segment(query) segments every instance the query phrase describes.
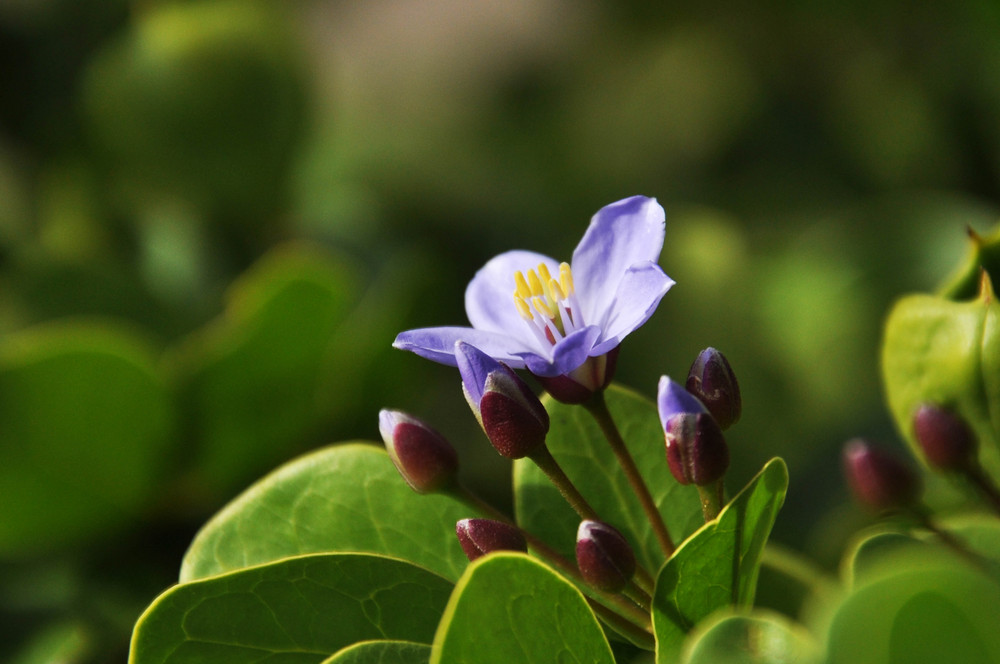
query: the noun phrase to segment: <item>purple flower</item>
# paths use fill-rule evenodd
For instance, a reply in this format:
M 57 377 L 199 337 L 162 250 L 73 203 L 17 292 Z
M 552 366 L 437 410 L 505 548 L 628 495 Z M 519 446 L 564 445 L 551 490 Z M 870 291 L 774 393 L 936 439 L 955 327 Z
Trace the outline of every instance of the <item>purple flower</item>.
M 598 211 L 573 254 L 571 263 L 559 263 L 546 255 L 520 250 L 499 254 L 478 271 L 466 289 L 465 304 L 471 327 L 440 327 L 411 330 L 398 334 L 394 346 L 447 365 L 456 366 L 455 343 L 463 340 L 513 368 L 526 368 L 539 377 L 555 377 L 570 374 L 584 365 L 590 357 L 601 357 L 618 346 L 624 337 L 647 321 L 673 282 L 657 264 L 664 240 L 665 213 L 655 199 L 635 195 L 607 206 Z

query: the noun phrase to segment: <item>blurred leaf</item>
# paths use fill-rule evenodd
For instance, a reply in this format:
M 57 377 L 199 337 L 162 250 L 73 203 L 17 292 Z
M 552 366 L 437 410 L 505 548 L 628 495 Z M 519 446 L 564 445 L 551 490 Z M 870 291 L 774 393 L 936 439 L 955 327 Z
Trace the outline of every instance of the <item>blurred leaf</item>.
M 455 588 L 435 639 L 432 660 L 433 664 L 458 664 L 467 662 L 507 664 L 522 663 L 548 664 L 569 661 L 613 664 L 614 658 L 600 625 L 582 595 L 573 585 L 540 562 L 523 554 L 497 553 L 479 559 L 471 564 Z
M 449 579 L 456 580 L 468 563 L 454 532 L 456 521 L 474 515 L 456 500 L 440 495 L 416 495 L 402 479 L 383 450 L 372 445 L 354 443 L 331 446 L 294 460 L 265 477 L 232 502 L 201 529 L 184 558 L 180 578 L 182 582 L 300 554 L 319 552 L 350 551 L 389 555 L 411 561 Z
M 405 641 L 375 640 L 362 642 L 347 647 L 325 660 L 321 664 L 428 664 L 432 646 Z
M 872 575 L 834 611 L 828 627 L 828 664 L 904 663 L 911 664 L 954 662 L 966 664 L 988 664 L 1000 660 L 1000 634 L 995 627 L 1000 617 L 1000 588 L 995 581 L 950 555 L 935 555 L 927 551 L 903 550 L 882 560 L 881 573 Z
M 654 572 L 662 565 L 664 558 L 651 527 L 608 443 L 591 415 L 582 407 L 563 404 L 550 399 L 545 402 L 552 422 L 546 442 L 551 452 L 566 473 L 604 521 L 619 529 L 629 540 L 641 564 Z M 654 404 L 637 394 L 619 386 L 613 386 L 606 391 L 607 404 L 662 514 L 675 542 L 680 542 L 703 522 L 697 490 L 679 484 L 670 473 L 665 457 L 662 427 Z M 514 484 L 517 521 L 523 528 L 538 535 L 557 550 L 572 558 L 580 519 L 542 472 L 527 458 L 514 463 Z
M 174 662 L 254 663 L 270 658 L 289 663 L 317 663 L 349 644 L 370 639 L 399 639 L 430 643 L 453 586 L 449 582 L 428 571 L 405 562 L 386 557 L 355 554 L 320 554 L 293 558 L 176 586 L 162 594 L 146 611 L 135 626 L 129 661 L 135 664 Z
M 681 664 L 811 664 L 820 662 L 818 645 L 803 627 L 777 614 L 758 611 L 747 614 L 723 610 L 699 624 L 692 632 L 685 645 L 684 653 L 680 660 Z
M 765 548 L 761 558 L 761 564 L 754 605 L 759 608 L 771 609 L 792 618 L 799 617 L 802 613 L 827 600 L 830 594 L 836 591 L 836 581 L 812 560 L 797 552 L 771 540 Z
M 142 206 L 147 198 L 175 197 L 246 222 L 270 216 L 283 200 L 286 176 L 303 127 L 306 111 L 306 94 L 301 57 L 288 17 L 277 4 L 255 1 L 213 0 L 193 3 L 158 3 L 138 12 L 131 30 L 99 52 L 87 71 L 82 84 L 83 106 L 98 144 L 108 153 L 117 183 L 135 205 Z
M 168 447 L 172 441 L 173 409 L 148 350 L 138 338 L 110 325 L 68 322 L 30 330 L 0 341 L 0 496 L 0 555 L 21 555 L 97 538 L 138 515 L 156 497 Z
M 225 314 L 182 344 L 169 359 L 196 443 L 193 463 L 205 485 L 217 492 L 225 493 L 312 440 L 331 416 L 330 410 L 318 397 L 319 388 L 329 379 L 322 373 L 326 356 L 338 349 L 332 346 L 335 335 L 357 302 L 359 279 L 351 266 L 304 247 L 285 246 L 260 260 L 231 287 Z M 340 391 L 349 392 L 353 387 L 340 384 Z
M 687 632 L 702 619 L 714 611 L 728 605 L 746 606 L 753 602 L 761 557 L 779 508 L 783 503 L 788 483 L 787 469 L 782 459 L 771 460 L 749 484 L 722 510 L 716 519 L 708 523 L 680 546 L 658 575 L 654 593 L 652 614 L 654 631 L 657 641 L 657 663 L 666 664 L 675 660 Z
M 82 661 L 94 654 L 86 628 L 81 624 L 73 622 L 61 622 L 47 627 L 32 636 L 27 645 L 16 654 L 10 664 L 69 664 Z
M 985 445 L 979 447 L 986 467 L 995 468 L 1000 420 L 1000 309 L 990 286 L 985 282 L 984 289 L 976 299 L 964 302 L 955 302 L 936 296 L 918 294 L 905 297 L 896 303 L 886 320 L 882 356 L 882 371 L 888 403 L 896 424 L 917 458 L 924 458 L 913 434 L 912 415 L 920 405 L 928 402 L 953 410 L 968 421 Z

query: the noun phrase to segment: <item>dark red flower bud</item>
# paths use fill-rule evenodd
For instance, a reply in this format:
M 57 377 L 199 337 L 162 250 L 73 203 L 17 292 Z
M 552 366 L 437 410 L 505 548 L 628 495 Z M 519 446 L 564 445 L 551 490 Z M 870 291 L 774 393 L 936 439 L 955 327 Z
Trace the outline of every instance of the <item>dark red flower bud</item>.
M 636 561 L 631 546 L 618 530 L 607 524 L 597 521 L 583 520 L 578 528 L 576 548 L 577 565 L 583 577 L 591 585 L 604 591 L 617 592 L 624 588 L 631 579 L 636 569 Z
M 394 464 L 406 482 L 418 493 L 428 493 L 438 490 L 454 481 L 458 467 L 457 453 L 448 441 L 438 432 L 420 420 L 400 411 L 384 409 L 379 414 L 379 428 L 388 453 Z
M 496 551 L 510 551 L 527 552 L 527 544 L 525 538 L 520 529 L 513 525 L 494 520 L 477 518 L 459 520 L 456 524 L 456 533 L 461 546 L 468 559 L 472 561 L 486 554 Z
M 672 416 L 667 420 L 665 428 L 666 456 L 671 472 L 679 483 L 705 486 L 714 483 L 723 477 L 729 465 L 729 452 L 724 436 L 715 419 L 707 413 L 682 412 Z
M 932 404 L 923 404 L 916 411 L 913 418 L 914 434 L 927 462 L 931 467 L 943 470 L 958 470 L 966 467 L 972 462 L 976 447 L 976 438 L 970 427 L 963 418 L 956 414 Z
M 716 349 L 709 347 L 700 353 L 690 368 L 685 388 L 700 400 L 716 420 L 722 430 L 726 430 L 738 421 L 742 410 L 741 394 L 736 377 L 724 355 Z
M 845 473 L 849 486 L 856 497 L 862 504 L 876 512 L 902 508 L 912 504 L 916 501 L 920 491 L 920 480 L 914 471 L 897 457 L 886 452 L 872 447 L 868 442 L 861 439 L 854 439 L 846 444 L 843 455 Z
M 519 459 L 530 455 L 543 445 L 550 425 L 548 413 L 538 398 L 518 375 L 506 365 L 495 360 L 473 346 L 463 342 L 457 342 L 455 346 L 457 363 L 463 380 L 463 391 L 472 410 L 490 441 L 499 454 L 510 459 Z

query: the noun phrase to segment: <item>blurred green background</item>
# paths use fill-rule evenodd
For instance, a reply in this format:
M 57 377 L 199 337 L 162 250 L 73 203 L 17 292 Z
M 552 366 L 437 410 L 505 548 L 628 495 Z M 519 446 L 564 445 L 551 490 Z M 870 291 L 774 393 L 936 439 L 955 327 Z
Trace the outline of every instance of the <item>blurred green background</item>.
M 159 591 L 175 581 L 181 555 L 199 525 L 252 481 L 299 453 L 336 440 L 376 438 L 379 407 L 405 408 L 435 424 L 459 446 L 464 473 L 500 504 L 508 501 L 507 466 L 488 448 L 461 396 L 455 371 L 389 348 L 396 332 L 409 327 L 463 323 L 462 291 L 475 270 L 498 251 L 523 247 L 567 259 L 593 213 L 607 203 L 638 193 L 657 197 L 669 215 L 662 266 L 677 282 L 651 321 L 623 345 L 617 379 L 652 397 L 659 374 L 683 377 L 698 351 L 709 344 L 725 351 L 744 388 L 744 418 L 729 436 L 734 458 L 730 487 L 738 487 L 771 455 L 785 456 L 793 481 L 776 538 L 832 565 L 847 534 L 865 521 L 845 498 L 838 457 L 842 440 L 860 434 L 895 443 L 877 377 L 880 325 L 889 303 L 902 292 L 932 289 L 965 254 L 966 228 L 990 229 L 1000 200 L 1000 5 L 982 0 L 917 6 L 900 0 L 794 3 L 525 0 L 497 3 L 432 0 L 308 1 L 0 0 L 0 660 L 24 663 L 125 661 L 131 624 Z

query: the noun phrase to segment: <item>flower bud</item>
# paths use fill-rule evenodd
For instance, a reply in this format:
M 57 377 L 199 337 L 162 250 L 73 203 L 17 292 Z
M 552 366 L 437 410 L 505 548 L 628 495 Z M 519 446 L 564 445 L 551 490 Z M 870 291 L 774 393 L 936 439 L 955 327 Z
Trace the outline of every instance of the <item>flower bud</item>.
M 589 358 L 579 367 L 568 374 L 551 377 L 535 376 L 544 389 L 555 399 L 560 402 L 572 405 L 585 403 L 597 392 L 606 388 L 612 381 L 616 368 L 619 346 L 603 355 Z
M 662 427 L 666 428 L 668 420 L 675 415 L 682 413 L 689 413 L 696 414 L 708 412 L 700 400 L 686 390 L 683 386 L 666 376 L 662 376 L 658 384 L 657 405 Z
M 503 456 L 510 459 L 516 459 L 528 456 L 543 445 L 549 428 L 549 416 L 539 399 L 513 370 L 470 345 L 460 341 L 456 343 L 456 358 L 463 382 L 463 392 L 473 412 L 494 448 Z
M 852 491 L 860 502 L 875 512 L 905 507 L 915 502 L 920 490 L 920 481 L 914 471 L 895 456 L 873 447 L 863 439 L 854 439 L 846 444 L 843 455 L 845 476 Z
M 970 427 L 959 415 L 932 404 L 923 404 L 916 411 L 913 418 L 914 434 L 927 462 L 931 467 L 942 470 L 959 470 L 966 467 L 972 462 L 976 447 L 976 438 Z
M 388 453 L 394 464 L 406 482 L 418 493 L 429 493 L 439 490 L 454 481 L 458 466 L 457 454 L 449 442 L 439 433 L 420 420 L 400 411 L 384 409 L 379 412 L 379 428 Z
M 709 347 L 702 351 L 691 366 L 686 383 L 686 389 L 700 400 L 715 419 L 721 429 L 725 430 L 737 422 L 741 414 L 741 394 L 736 377 L 724 355 L 716 349 Z
M 724 476 L 729 464 L 729 454 L 727 445 L 722 432 L 715 420 L 708 413 L 678 413 L 668 420 L 665 429 L 666 457 L 671 472 L 680 484 L 694 484 L 698 486 L 706 486 L 719 480 Z
M 631 546 L 618 530 L 607 524 L 591 520 L 583 520 L 578 528 L 576 548 L 577 565 L 586 582 L 598 589 L 613 592 L 621 591 L 631 579 L 636 569 L 636 561 Z
M 456 524 L 456 533 L 462 549 L 471 562 L 482 556 L 495 551 L 510 551 L 527 552 L 527 545 L 526 540 L 520 529 L 513 525 L 494 520 L 477 518 L 459 520 Z

